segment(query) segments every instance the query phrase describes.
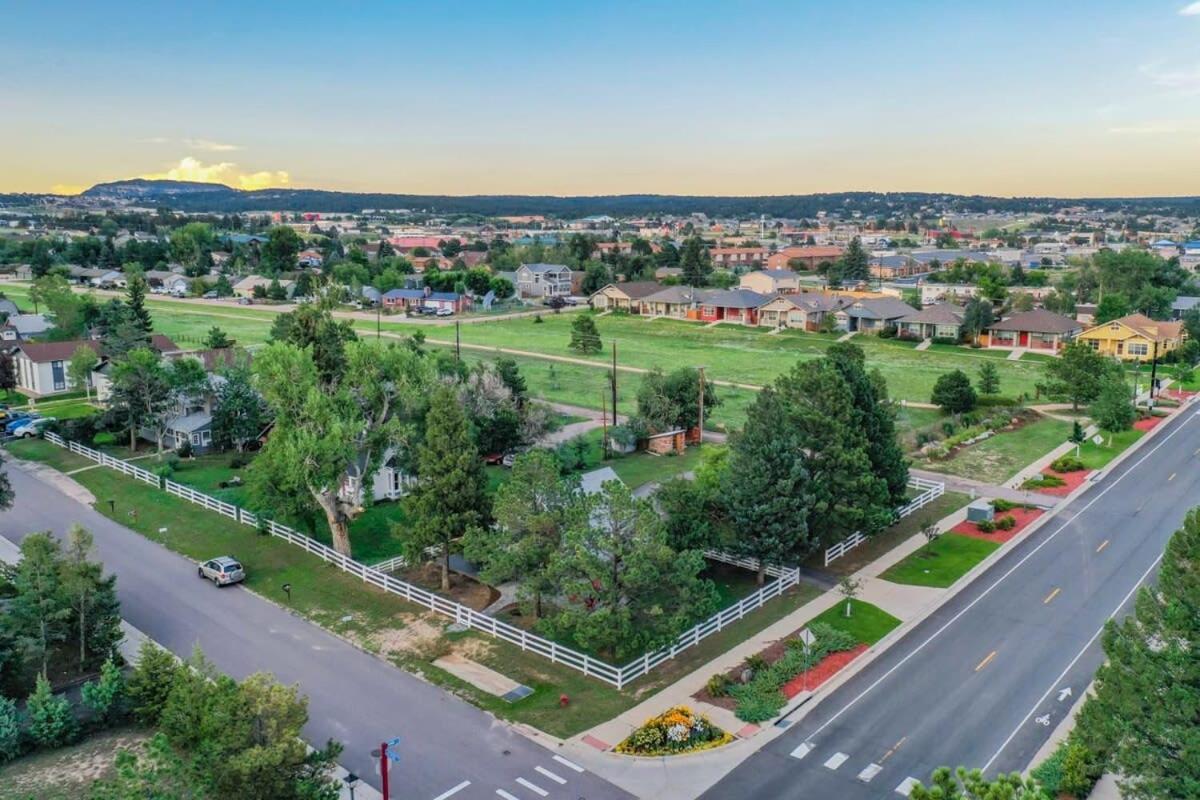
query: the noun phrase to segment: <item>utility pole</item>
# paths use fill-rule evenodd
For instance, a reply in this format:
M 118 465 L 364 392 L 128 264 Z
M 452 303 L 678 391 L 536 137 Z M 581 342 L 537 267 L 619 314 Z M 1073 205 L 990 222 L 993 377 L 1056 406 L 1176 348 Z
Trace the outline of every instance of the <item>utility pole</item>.
M 699 378 L 699 400 L 698 404 L 699 412 L 698 416 L 699 434 L 699 440 L 698 444 L 702 445 L 703 441 L 704 427 L 705 393 L 705 366 L 698 366 Z
M 382 298 L 376 303 L 377 319 L 377 340 L 381 339 L 381 320 Z
M 1153 408 L 1153 402 L 1155 394 L 1157 362 L 1158 343 L 1156 338 L 1153 345 L 1152 370 L 1150 380 L 1149 407 Z
M 611 380 L 612 402 L 612 419 L 614 427 L 618 424 L 617 413 L 618 386 L 617 379 L 617 346 L 615 340 L 612 343 L 612 371 Z
M 608 428 L 607 421 L 607 399 L 605 394 L 602 390 L 602 456 L 604 460 L 609 460 L 611 456 L 607 432 Z
M 456 362 L 461 360 L 460 321 L 456 319 L 455 322 L 455 332 L 456 336 L 455 341 L 455 346 Z

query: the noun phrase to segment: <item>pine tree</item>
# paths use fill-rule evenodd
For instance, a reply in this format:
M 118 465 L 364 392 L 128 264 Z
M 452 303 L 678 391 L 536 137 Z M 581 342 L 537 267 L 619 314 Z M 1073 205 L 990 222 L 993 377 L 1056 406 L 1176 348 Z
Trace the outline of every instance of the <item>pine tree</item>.
M 211 349 L 222 349 L 234 346 L 234 342 L 219 326 L 213 326 L 207 333 L 205 341 L 205 347 Z
M 41 674 L 46 674 L 51 647 L 67 637 L 71 610 L 63 601 L 61 581 L 62 557 L 60 546 L 49 532 L 28 535 L 22 542 L 20 548 L 22 557 L 16 568 L 13 579 L 16 594 L 9 606 L 9 618 L 22 648 L 29 658 L 36 663 Z
M 130 705 L 138 721 L 147 726 L 157 726 L 180 668 L 175 656 L 146 639 L 140 648 L 135 669 L 129 679 L 126 690 Z
M 20 754 L 21 736 L 21 719 L 15 701 L 0 695 L 0 765 L 14 759 Z
M 51 748 L 60 746 L 73 740 L 77 731 L 77 725 L 68 700 L 64 697 L 53 695 L 49 682 L 43 675 L 38 675 L 36 683 L 36 688 L 27 701 L 26 710 L 29 720 L 29 733 L 32 739 L 42 747 Z
M 488 514 L 489 504 L 482 462 L 473 440 L 467 416 L 453 387 L 442 385 L 433 391 L 425 422 L 425 443 L 419 455 L 417 487 L 408 500 L 413 525 L 408 549 L 410 559 L 415 563 L 423 559 L 426 547 L 437 545 L 441 547 L 441 586 L 444 591 L 449 590 L 449 560 L 452 541 L 465 535 L 469 529 L 485 524 Z
M 865 281 L 870 279 L 869 257 L 862 245 L 860 238 L 856 236 L 851 241 L 841 259 L 841 265 L 840 274 L 842 279 L 854 281 Z
M 978 382 L 979 392 L 986 395 L 994 395 L 999 393 L 1000 389 L 1000 380 L 997 367 L 989 361 L 984 361 L 980 366 L 979 371 Z
M 1167 544 L 1155 586 L 1140 589 L 1133 614 L 1120 623 L 1110 620 L 1101 639 L 1107 660 L 1097 670 L 1094 696 L 1088 699 L 1080 713 L 1075 731 L 1080 741 L 1094 753 L 1106 755 L 1111 770 L 1122 776 L 1122 796 L 1131 800 L 1168 800 L 1198 796 L 1200 785 L 1200 664 L 1195 645 L 1200 641 L 1200 509 L 1192 509 Z
M 569 348 L 581 354 L 595 354 L 600 352 L 603 346 L 593 317 L 587 313 L 579 313 L 572 324 L 572 333 Z
M 144 334 L 149 335 L 153 329 L 153 321 L 150 313 L 145 304 L 147 286 L 144 278 L 139 275 L 135 275 L 128 279 L 126 291 L 126 302 L 136 325 Z
M 99 680 L 85 683 L 82 689 L 82 700 L 85 706 L 92 710 L 99 721 L 104 722 L 119 709 L 125 695 L 125 677 L 110 657 L 102 665 Z

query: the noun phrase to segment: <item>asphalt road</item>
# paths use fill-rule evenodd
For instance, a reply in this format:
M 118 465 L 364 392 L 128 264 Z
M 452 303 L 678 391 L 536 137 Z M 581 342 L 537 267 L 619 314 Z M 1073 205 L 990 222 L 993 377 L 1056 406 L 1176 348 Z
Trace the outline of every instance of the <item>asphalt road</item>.
M 628 794 L 569 763 L 472 706 L 352 646 L 312 624 L 238 586 L 221 589 L 197 578 L 195 564 L 105 517 L 11 464 L 8 469 L 16 497 L 14 509 L 0 513 L 0 534 L 18 544 L 30 531 L 51 530 L 60 535 L 76 521 L 94 533 L 98 557 L 116 577 L 124 618 L 155 640 L 184 657 L 198 644 L 220 670 L 239 678 L 257 671 L 269 671 L 286 684 L 297 683 L 309 698 L 310 720 L 304 735 L 316 744 L 333 737 L 346 745 L 341 763 L 379 789 L 375 763 L 368 753 L 382 741 L 399 736 L 401 760 L 392 773 L 391 798 L 496 798 L 530 800 L 629 798 Z
M 1165 424 L 1167 428 L 1014 549 L 969 586 L 763 749 L 751 756 L 705 794 L 706 798 L 893 798 L 905 793 L 909 779 L 927 780 L 931 771 L 941 765 L 979 767 L 990 773 L 1023 770 L 1089 682 L 1103 658 L 1098 635 L 1109 616 L 1128 614 L 1135 589 L 1152 578 L 1169 538 L 1190 508 L 1200 502 L 1200 412 L 1190 409 Z

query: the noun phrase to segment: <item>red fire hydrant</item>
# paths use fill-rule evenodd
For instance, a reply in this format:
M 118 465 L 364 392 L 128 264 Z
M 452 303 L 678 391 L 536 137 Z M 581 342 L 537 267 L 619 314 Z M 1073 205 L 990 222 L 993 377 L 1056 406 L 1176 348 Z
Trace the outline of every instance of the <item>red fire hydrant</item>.
M 559 702 L 560 708 L 566 708 L 569 704 L 570 701 L 568 696 L 565 694 L 560 694 Z

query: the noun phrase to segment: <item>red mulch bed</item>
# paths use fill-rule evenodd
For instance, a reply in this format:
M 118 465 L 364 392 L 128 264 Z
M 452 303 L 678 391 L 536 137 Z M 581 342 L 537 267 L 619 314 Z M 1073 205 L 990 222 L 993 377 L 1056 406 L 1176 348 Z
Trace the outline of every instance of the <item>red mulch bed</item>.
M 1162 394 L 1179 401 L 1185 401 L 1197 393 L 1198 392 L 1193 391 L 1174 389 L 1167 389 L 1162 392 Z
M 997 520 L 1005 516 L 1011 516 L 1016 520 L 1016 524 L 1011 530 L 996 530 L 991 533 L 986 533 L 979 530 L 974 522 L 963 521 L 950 530 L 955 533 L 974 538 L 1000 543 L 1005 543 L 1019 533 L 1030 523 L 1042 515 L 1043 511 L 1039 509 L 1027 509 L 1018 507 L 1005 512 L 995 514 Z
M 1151 430 L 1166 419 L 1165 417 L 1159 417 L 1151 416 L 1137 421 L 1133 424 L 1133 428 L 1143 432 Z
M 1041 488 L 1034 490 L 1040 493 L 1055 496 L 1066 496 L 1083 484 L 1092 470 L 1078 470 L 1070 472 L 1059 472 L 1049 468 L 1042 470 L 1043 474 L 1057 477 L 1065 482 L 1063 486 Z
M 850 650 L 832 653 L 804 673 L 795 677 L 783 686 L 782 691 L 789 700 L 804 691 L 813 691 L 868 649 L 867 644 L 861 644 Z

